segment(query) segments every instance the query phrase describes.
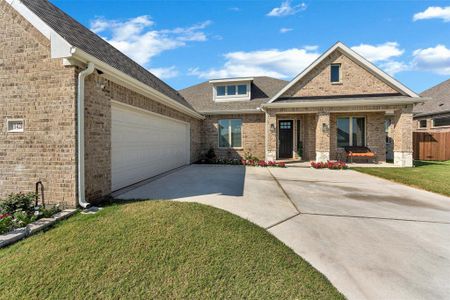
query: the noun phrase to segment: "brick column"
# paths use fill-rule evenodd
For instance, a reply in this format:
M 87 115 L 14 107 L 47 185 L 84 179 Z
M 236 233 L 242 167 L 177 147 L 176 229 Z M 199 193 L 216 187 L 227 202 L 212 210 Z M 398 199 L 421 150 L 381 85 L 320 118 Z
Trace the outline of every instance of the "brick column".
M 276 116 L 274 112 L 272 110 L 272 112 L 268 109 L 266 113 L 265 128 L 266 139 L 265 148 L 265 157 L 266 161 L 272 161 L 276 160 L 277 157 L 276 153 L 277 149 L 277 143 Z
M 316 161 L 324 162 L 330 159 L 330 112 L 318 112 L 316 119 Z
M 413 167 L 413 129 L 413 123 L 412 104 L 406 107 L 395 111 L 394 122 L 394 165 L 401 167 Z

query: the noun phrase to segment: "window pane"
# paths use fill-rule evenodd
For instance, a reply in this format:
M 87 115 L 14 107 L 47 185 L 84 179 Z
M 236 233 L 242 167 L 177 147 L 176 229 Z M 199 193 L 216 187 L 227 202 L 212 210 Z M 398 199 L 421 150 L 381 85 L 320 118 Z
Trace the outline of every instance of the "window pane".
M 225 96 L 225 86 L 217 86 L 216 88 L 217 92 L 217 96 Z
M 219 120 L 219 147 L 230 147 L 229 132 L 229 120 Z
M 231 143 L 232 147 L 241 147 L 242 142 L 241 141 L 241 127 L 242 123 L 241 120 L 237 119 L 233 120 L 230 120 L 231 126 Z
M 353 146 L 365 146 L 365 119 L 363 118 L 352 118 L 352 140 Z
M 241 95 L 246 95 L 247 93 L 247 85 L 238 85 L 238 94 Z
M 427 126 L 427 120 L 420 120 L 419 123 L 419 128 L 426 128 Z
M 340 82 L 340 65 L 331 65 L 331 82 Z
M 349 118 L 338 118 L 337 121 L 337 141 L 338 147 L 342 147 L 349 146 L 350 140 L 350 123 Z
M 236 93 L 236 86 L 232 85 L 231 86 L 227 86 L 227 95 L 235 95 Z
M 446 117 L 442 118 L 439 118 L 433 119 L 433 124 L 435 127 L 446 126 L 450 126 L 450 117 Z

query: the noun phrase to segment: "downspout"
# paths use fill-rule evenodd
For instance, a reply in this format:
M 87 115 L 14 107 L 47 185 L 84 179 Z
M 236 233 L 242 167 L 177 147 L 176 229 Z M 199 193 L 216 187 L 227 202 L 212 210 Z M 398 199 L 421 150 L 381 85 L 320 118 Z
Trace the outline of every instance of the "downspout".
M 77 108 L 77 128 L 78 164 L 78 202 L 81 207 L 86 208 L 90 205 L 85 198 L 85 149 L 84 132 L 85 128 L 84 123 L 85 119 L 84 118 L 85 78 L 89 75 L 93 73 L 95 69 L 95 64 L 89 62 L 87 68 L 79 73 L 78 78 Z

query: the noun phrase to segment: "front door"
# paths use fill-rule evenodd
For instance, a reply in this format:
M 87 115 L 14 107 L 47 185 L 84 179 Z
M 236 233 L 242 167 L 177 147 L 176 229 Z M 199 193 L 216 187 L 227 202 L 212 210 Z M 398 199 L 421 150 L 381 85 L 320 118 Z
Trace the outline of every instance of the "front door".
M 279 123 L 279 155 L 278 155 L 280 159 L 287 158 L 292 158 L 293 152 L 293 121 L 291 120 L 280 120 Z

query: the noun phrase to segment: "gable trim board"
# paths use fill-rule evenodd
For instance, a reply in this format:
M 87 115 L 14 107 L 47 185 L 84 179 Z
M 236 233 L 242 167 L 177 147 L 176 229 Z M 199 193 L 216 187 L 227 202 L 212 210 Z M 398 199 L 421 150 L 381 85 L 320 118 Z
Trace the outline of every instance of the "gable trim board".
M 335 51 L 339 50 L 349 57 L 354 60 L 369 71 L 376 75 L 380 78 L 386 83 L 390 86 L 394 88 L 408 96 L 415 98 L 419 98 L 419 95 L 414 92 L 398 81 L 374 65 L 351 49 L 340 42 L 338 42 L 330 48 L 318 58 L 310 65 L 282 89 L 273 97 L 267 103 L 273 103 L 298 82 L 303 78 L 331 54 Z
M 383 97 L 379 98 L 371 97 L 355 99 L 341 98 L 339 99 L 327 100 L 297 101 L 293 100 L 288 102 L 275 102 L 263 104 L 260 106 L 263 108 L 274 108 L 305 107 L 336 107 L 349 106 L 372 105 L 405 105 L 418 103 L 423 102 L 427 100 L 427 98 L 423 98 L 417 99 L 412 98 L 403 96 L 397 97 Z
M 95 64 L 97 69 L 108 75 L 119 83 L 147 97 L 151 97 L 152 99 L 197 119 L 205 119 L 202 115 L 171 98 L 159 91 L 126 74 L 80 49 L 73 46 L 56 32 L 38 16 L 19 0 L 7 0 L 5 1 L 48 39 L 50 40 L 51 46 L 51 58 L 58 58 L 65 59 L 65 63 L 70 63 L 72 59 L 87 64 L 91 62 Z

